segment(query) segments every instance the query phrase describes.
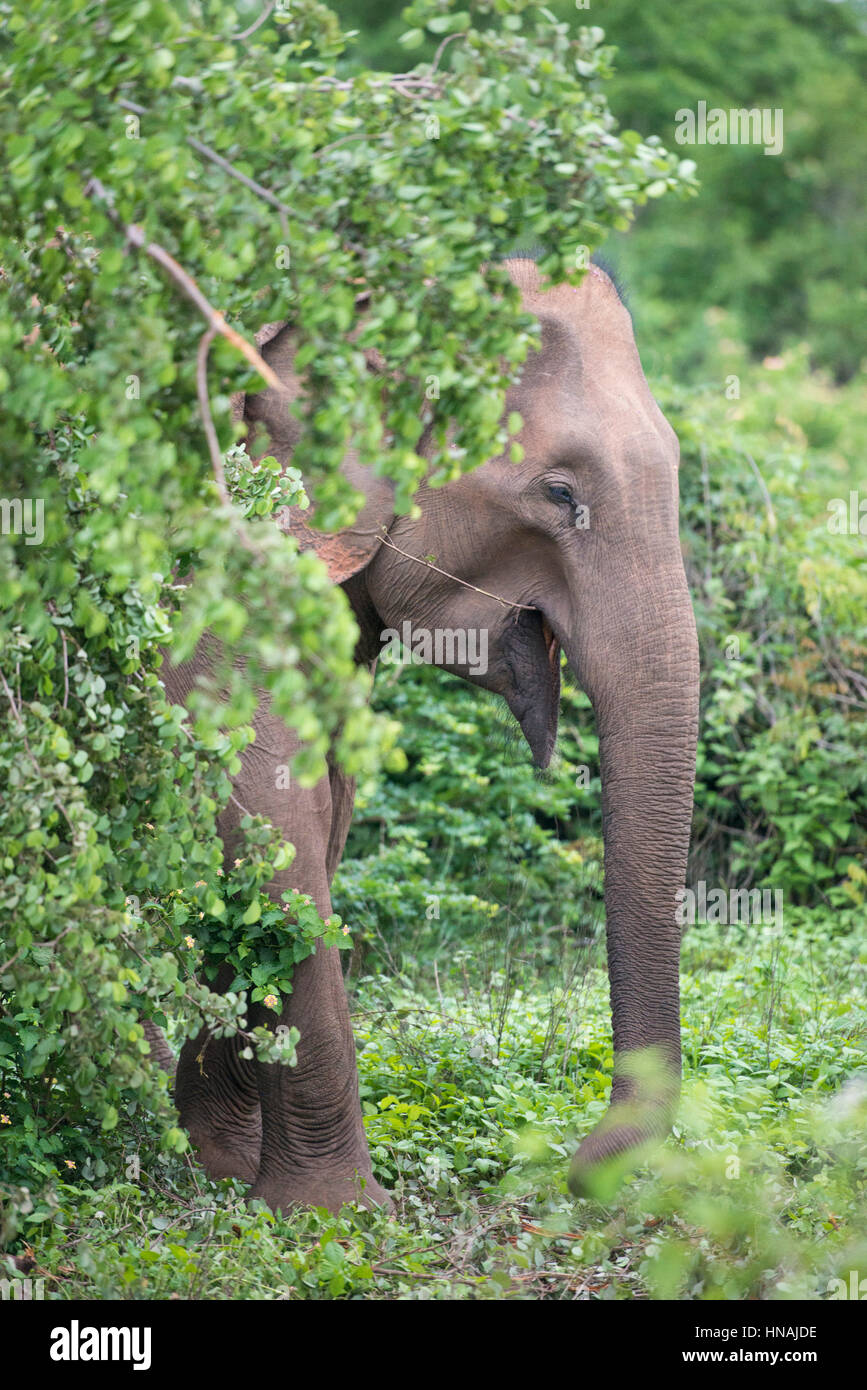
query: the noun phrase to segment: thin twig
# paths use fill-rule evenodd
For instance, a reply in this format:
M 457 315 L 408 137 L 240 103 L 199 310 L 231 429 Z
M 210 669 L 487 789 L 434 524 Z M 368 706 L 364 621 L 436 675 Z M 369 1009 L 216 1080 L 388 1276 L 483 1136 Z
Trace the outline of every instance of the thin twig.
M 278 210 L 281 216 L 281 224 L 284 234 L 288 236 L 288 224 L 285 219 L 291 214 L 291 209 L 265 187 L 243 173 L 222 156 L 193 137 L 187 137 L 187 143 L 197 152 L 212 162 Z
M 64 685 L 64 696 L 62 706 L 65 710 L 68 706 L 69 688 L 68 661 L 68 652 L 66 636 L 62 628 L 58 628 L 63 645 Z
M 35 943 L 29 943 L 31 947 L 48 948 L 53 949 L 66 934 L 79 924 L 76 922 L 68 925 L 60 931 L 56 937 L 49 940 Z M 15 962 L 28 947 L 22 947 L 0 967 L 0 978 L 7 973 Z
M 232 501 L 226 485 L 223 458 L 210 408 L 207 383 L 207 369 L 209 348 L 216 331 L 210 327 L 201 337 L 197 353 L 196 385 L 201 417 L 211 459 L 212 467 L 220 497 L 226 507 L 231 507 Z
M 431 76 L 437 71 L 442 54 L 448 45 L 455 40 L 467 37 L 467 31 L 461 31 L 447 36 L 442 40 L 437 49 L 430 69 Z
M 507 600 L 497 595 L 476 586 L 440 568 L 431 561 L 417 557 L 402 549 L 392 542 L 384 528 L 381 540 L 383 544 L 388 546 L 403 556 L 439 573 L 459 584 L 485 596 L 490 597 L 507 608 L 516 608 L 528 611 L 539 611 L 535 605 L 529 605 Z
M 185 141 L 190 147 L 234 178 L 280 212 L 283 219 L 294 214 L 290 208 L 268 189 L 242 172 L 222 155 L 192 136 L 186 136 Z M 127 99 L 117 99 L 117 105 L 137 115 L 148 115 L 148 108 Z M 288 225 L 283 221 L 284 230 L 288 236 Z
M 264 11 L 248 28 L 240 33 L 237 33 L 230 36 L 233 41 L 242 41 L 248 38 L 260 28 L 270 16 L 275 7 L 276 0 L 270 0 Z
M 770 494 L 757 464 L 750 452 L 744 451 L 745 456 L 758 482 L 764 497 L 771 530 L 776 535 L 777 525 L 776 518 Z
M 349 141 L 361 139 L 378 140 L 385 138 L 386 132 L 382 132 L 378 134 L 369 134 L 365 131 L 360 131 L 346 135 L 315 152 L 314 158 L 318 159 L 329 152 Z
M 446 1008 L 441 989 L 436 959 L 433 960 L 433 968 L 437 995 L 440 1003 L 442 1013 L 446 1014 Z

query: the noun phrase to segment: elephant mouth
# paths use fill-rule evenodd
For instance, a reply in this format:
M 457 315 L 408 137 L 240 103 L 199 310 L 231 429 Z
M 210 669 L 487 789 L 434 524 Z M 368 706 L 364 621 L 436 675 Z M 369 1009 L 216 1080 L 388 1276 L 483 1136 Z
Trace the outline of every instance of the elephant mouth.
M 560 645 L 556 635 L 544 615 L 540 613 L 542 636 L 545 644 L 549 665 L 552 669 L 556 666 L 559 671 L 559 661 Z
M 553 753 L 557 735 L 560 691 L 560 641 L 542 610 L 537 608 L 532 611 L 521 610 L 516 620 L 510 623 L 503 638 L 503 650 L 511 678 L 510 688 L 505 694 L 506 702 L 519 724 L 537 766 L 547 768 Z

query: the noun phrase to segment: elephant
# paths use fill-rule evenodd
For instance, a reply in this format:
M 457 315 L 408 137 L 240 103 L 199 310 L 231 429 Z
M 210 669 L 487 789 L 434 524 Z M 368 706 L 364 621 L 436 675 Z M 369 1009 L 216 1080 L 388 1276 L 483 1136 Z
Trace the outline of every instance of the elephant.
M 607 272 L 592 263 L 580 285 L 544 283 L 534 260 L 513 256 L 502 263 L 540 327 L 540 348 L 529 355 L 504 407 L 521 415 L 522 462 L 501 455 L 438 488 L 420 485 L 417 515 L 394 516 L 392 487 L 349 452 L 342 468 L 366 499 L 354 524 L 337 534 L 316 533 L 298 508 L 288 509 L 280 525 L 304 548 L 316 550 L 350 602 L 359 630 L 356 660 L 372 666 L 388 630 L 485 632 L 488 659 L 471 667 L 454 646 L 436 664 L 504 698 L 540 769 L 551 760 L 558 728 L 561 652 L 592 704 L 599 734 L 604 850 L 606 935 L 615 1058 L 609 1112 L 579 1145 L 568 1174 L 572 1191 L 586 1192 L 601 1164 L 628 1161 L 638 1147 L 669 1132 L 681 1076 L 677 894 L 685 879 L 693 796 L 698 709 L 698 642 L 678 535 L 678 440 L 645 382 L 630 315 Z M 299 1028 L 296 1067 L 243 1059 L 239 1041 L 201 1035 L 184 1043 L 178 1063 L 175 1095 L 181 1118 L 210 1177 L 239 1177 L 276 1211 L 298 1206 L 389 1205 L 389 1198 L 373 1174 L 361 1114 L 352 1027 L 338 949 L 329 947 L 300 962 L 278 1020 L 261 1005 L 250 1005 L 250 1022 Z M 262 696 L 230 802 L 217 821 L 227 860 L 237 852 L 241 807 L 265 815 L 296 847 L 296 860 L 267 886 L 276 899 L 289 886 L 310 894 L 323 918 L 331 913 L 330 886 L 344 848 L 353 808 L 354 783 L 329 756 L 327 776 L 311 789 L 275 790 L 274 766 L 290 763 L 300 741 Z M 259 338 L 261 353 L 288 390 L 267 389 L 240 399 L 249 453 L 289 462 L 301 427 L 286 406 L 299 392 L 291 326 L 271 325 Z M 178 704 L 189 698 L 201 655 L 164 673 L 168 696 Z

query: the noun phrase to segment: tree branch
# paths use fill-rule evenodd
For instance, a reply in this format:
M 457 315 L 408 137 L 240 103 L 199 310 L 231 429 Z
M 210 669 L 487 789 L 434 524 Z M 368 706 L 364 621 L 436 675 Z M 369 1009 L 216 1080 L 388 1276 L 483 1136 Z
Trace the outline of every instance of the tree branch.
M 201 417 L 211 459 L 212 467 L 220 497 L 225 506 L 231 507 L 232 501 L 226 483 L 223 458 L 210 407 L 207 383 L 207 368 L 210 345 L 215 335 L 214 329 L 208 329 L 200 340 L 197 355 L 196 384 Z
M 292 215 L 292 210 L 268 189 L 240 171 L 224 157 L 202 142 L 191 136 L 185 136 L 185 142 L 198 153 L 212 162 L 276 209 L 285 217 Z M 116 104 L 122 108 L 140 116 L 148 115 L 148 108 L 124 98 L 119 98 Z
M 242 41 L 250 37 L 269 18 L 275 7 L 276 0 L 269 0 L 262 14 L 245 30 L 230 36 L 233 41 Z
M 461 39 L 467 37 L 466 31 L 460 31 L 460 32 L 449 34 L 442 40 L 437 49 L 430 69 L 431 76 L 438 70 L 440 60 L 443 53 L 447 46 L 456 39 Z

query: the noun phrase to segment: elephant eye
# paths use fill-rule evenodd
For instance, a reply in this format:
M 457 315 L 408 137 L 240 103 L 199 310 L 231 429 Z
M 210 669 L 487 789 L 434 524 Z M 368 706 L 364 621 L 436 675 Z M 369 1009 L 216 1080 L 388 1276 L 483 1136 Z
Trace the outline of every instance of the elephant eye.
M 566 485 L 552 484 L 548 486 L 548 495 L 553 501 L 574 507 L 577 505 L 574 497 L 570 489 Z

